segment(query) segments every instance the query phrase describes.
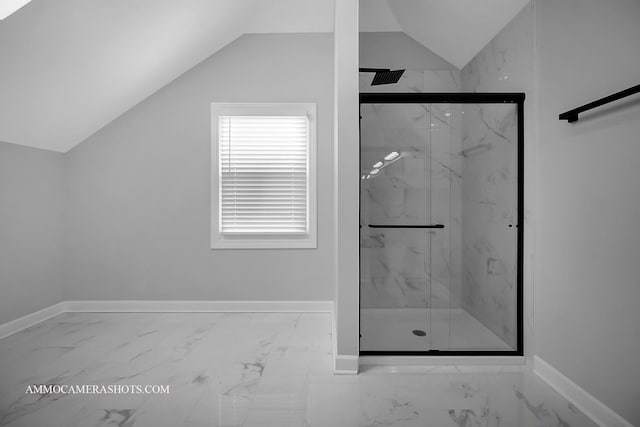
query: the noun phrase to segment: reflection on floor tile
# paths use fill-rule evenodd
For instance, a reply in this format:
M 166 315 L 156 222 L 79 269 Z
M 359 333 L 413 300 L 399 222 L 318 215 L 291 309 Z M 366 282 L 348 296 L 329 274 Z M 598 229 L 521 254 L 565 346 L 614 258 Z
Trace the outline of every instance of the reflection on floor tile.
M 508 368 L 499 373 L 446 371 L 441 368 L 416 368 L 406 371 L 383 368 L 369 368 L 357 376 L 333 376 L 331 370 L 330 316 L 323 314 L 141 314 L 66 313 L 0 341 L 0 426 L 21 427 L 142 427 L 153 426 L 222 427 L 427 426 L 476 427 L 521 426 L 585 427 L 596 426 L 574 407 L 525 369 Z M 169 385 L 169 394 L 120 393 L 116 394 L 29 394 L 26 387 L 39 384 L 80 385 Z

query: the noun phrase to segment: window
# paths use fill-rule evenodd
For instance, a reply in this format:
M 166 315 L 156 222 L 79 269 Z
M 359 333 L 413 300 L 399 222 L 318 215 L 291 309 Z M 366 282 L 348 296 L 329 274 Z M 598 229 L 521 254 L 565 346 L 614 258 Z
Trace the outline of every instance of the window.
M 315 104 L 288 103 L 284 104 L 240 104 L 212 103 L 212 248 L 316 248 L 316 177 L 315 158 L 316 108 Z

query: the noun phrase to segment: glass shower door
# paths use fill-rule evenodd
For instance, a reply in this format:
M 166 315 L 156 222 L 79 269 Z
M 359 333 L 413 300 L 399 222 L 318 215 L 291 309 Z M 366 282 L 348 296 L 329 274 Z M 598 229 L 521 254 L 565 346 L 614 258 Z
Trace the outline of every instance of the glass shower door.
M 360 222 L 360 354 L 416 355 L 443 352 L 450 355 L 522 355 L 522 294 L 523 182 L 521 174 L 523 159 L 523 94 L 441 93 L 424 94 L 418 93 L 365 93 L 361 95 Z
M 423 352 L 433 350 L 446 350 L 449 346 L 449 317 L 450 283 L 449 266 L 450 158 L 450 129 L 451 115 L 448 108 L 433 109 L 430 104 L 361 104 L 361 199 L 360 203 L 361 273 L 361 351 Z
M 431 231 L 429 238 L 429 252 L 431 260 L 429 310 L 431 329 L 431 345 L 429 350 L 451 351 L 452 308 L 459 306 L 460 285 L 459 268 L 462 256 L 460 247 L 455 244 L 461 236 L 461 220 L 460 215 L 461 189 L 460 185 L 462 165 L 457 155 L 461 147 L 461 109 L 459 104 L 426 104 L 428 111 L 430 142 L 429 158 L 431 209 L 430 213 L 431 223 L 442 224 L 444 228 Z

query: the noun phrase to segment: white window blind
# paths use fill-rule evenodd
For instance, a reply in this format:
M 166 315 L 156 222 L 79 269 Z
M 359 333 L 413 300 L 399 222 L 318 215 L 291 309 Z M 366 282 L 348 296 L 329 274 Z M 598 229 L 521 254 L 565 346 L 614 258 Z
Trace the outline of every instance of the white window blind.
M 219 115 L 218 119 L 219 179 L 219 234 L 224 235 L 250 234 L 255 235 L 292 235 L 307 234 L 309 230 L 309 121 L 308 115 Z

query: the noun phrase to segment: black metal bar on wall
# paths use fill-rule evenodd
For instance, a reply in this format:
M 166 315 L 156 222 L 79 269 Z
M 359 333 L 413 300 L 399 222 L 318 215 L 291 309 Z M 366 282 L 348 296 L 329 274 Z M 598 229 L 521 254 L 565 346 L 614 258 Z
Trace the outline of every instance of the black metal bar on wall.
M 559 120 L 566 120 L 570 123 L 577 121 L 579 119 L 578 114 L 618 100 L 620 99 L 640 92 L 640 84 L 627 89 L 599 99 L 563 113 L 559 114 Z
M 517 241 L 516 304 L 517 314 L 516 325 L 517 333 L 515 350 L 474 350 L 466 351 L 458 350 L 398 351 L 360 351 L 360 355 L 365 356 L 518 356 L 524 355 L 524 285 L 523 281 L 524 243 L 524 106 L 525 94 L 517 92 L 477 93 L 453 92 L 447 93 L 360 93 L 360 104 L 375 104 L 394 103 L 398 104 L 413 103 L 488 104 L 499 104 L 504 103 L 517 104 L 517 179 Z M 439 224 L 435 226 L 423 226 L 420 228 L 445 228 Z M 384 226 L 368 225 L 372 228 L 382 228 Z M 361 309 L 359 297 L 359 311 Z

